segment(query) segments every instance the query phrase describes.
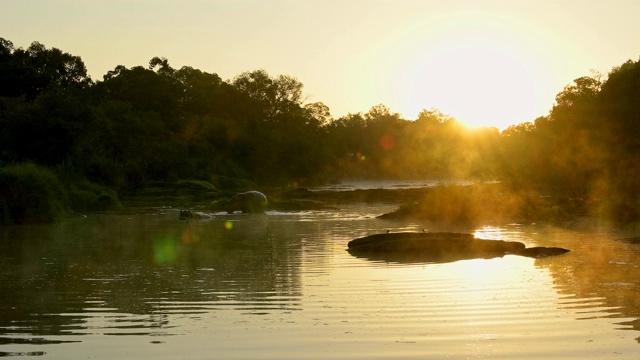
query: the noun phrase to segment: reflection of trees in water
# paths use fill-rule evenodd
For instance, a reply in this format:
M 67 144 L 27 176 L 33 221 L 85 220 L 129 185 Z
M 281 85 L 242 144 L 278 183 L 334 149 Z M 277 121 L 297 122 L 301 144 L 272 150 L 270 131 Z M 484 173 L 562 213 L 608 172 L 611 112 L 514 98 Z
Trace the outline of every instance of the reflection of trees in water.
M 0 235 L 0 328 L 0 334 L 10 333 L 50 334 L 83 333 L 93 316 L 111 318 L 118 329 L 118 323 L 135 328 L 164 327 L 168 320 L 161 315 L 172 312 L 193 313 L 221 309 L 264 310 L 296 309 L 301 292 L 299 276 L 302 242 L 291 237 L 295 234 L 276 227 L 263 217 L 239 216 L 231 230 L 225 229 L 223 220 L 204 222 L 181 222 L 172 216 L 101 216 L 97 215 L 54 225 L 25 226 L 6 228 Z M 167 252 L 160 257 L 157 252 Z
M 637 263 L 640 258 L 640 245 L 636 245 L 617 241 L 604 234 L 574 233 L 568 232 L 552 235 L 559 238 L 572 239 L 571 246 L 572 252 L 565 256 L 536 260 L 536 265 L 550 270 L 559 293 L 577 299 L 592 299 L 600 303 L 598 311 L 608 313 L 614 317 L 634 318 L 636 320 L 619 323 L 633 327 L 632 329 L 640 331 L 640 298 L 638 294 L 640 286 L 640 268 Z M 580 306 L 580 302 L 573 303 L 568 299 L 567 306 L 573 307 L 584 306 L 586 312 L 595 305 L 589 303 Z

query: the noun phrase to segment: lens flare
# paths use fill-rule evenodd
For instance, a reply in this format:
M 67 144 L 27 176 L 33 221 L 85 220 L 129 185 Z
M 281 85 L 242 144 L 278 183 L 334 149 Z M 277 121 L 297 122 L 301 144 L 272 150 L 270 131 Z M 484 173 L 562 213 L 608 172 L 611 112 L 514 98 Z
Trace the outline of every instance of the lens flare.
M 224 224 L 225 229 L 228 230 L 232 230 L 233 226 L 233 222 L 229 221 L 226 221 Z
M 182 243 L 185 244 L 192 244 L 196 243 L 200 241 L 200 237 L 198 233 L 193 229 L 192 228 L 188 228 L 188 229 L 184 231 L 181 237 Z
M 170 236 L 167 236 L 156 239 L 153 246 L 154 254 L 154 262 L 157 264 L 161 264 L 172 263 L 177 259 L 178 253 L 177 240 Z
M 391 135 L 387 134 L 387 135 L 382 136 L 379 142 L 381 147 L 385 150 L 388 151 L 394 148 L 395 146 L 395 138 Z

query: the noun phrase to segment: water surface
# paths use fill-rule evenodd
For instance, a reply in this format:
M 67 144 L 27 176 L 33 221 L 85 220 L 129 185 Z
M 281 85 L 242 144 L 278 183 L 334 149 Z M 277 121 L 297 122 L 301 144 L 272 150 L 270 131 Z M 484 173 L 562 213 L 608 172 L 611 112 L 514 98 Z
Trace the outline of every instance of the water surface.
M 395 208 L 388 204 L 351 204 L 337 211 L 271 212 L 262 215 L 212 214 L 211 218 L 192 221 L 178 221 L 178 208 L 141 209 L 130 214 L 90 214 L 53 225 L 12 226 L 0 228 L 0 356 L 40 356 L 51 359 L 92 358 L 176 359 L 249 358 L 255 359 L 488 358 L 518 359 L 563 358 L 634 359 L 640 357 L 640 245 L 614 240 L 638 234 L 584 224 L 561 228 L 535 224 L 516 224 L 440 230 L 426 223 L 382 221 L 374 217 Z M 434 231 L 449 230 L 475 232 L 478 237 L 520 241 L 530 246 L 560 246 L 573 250 L 568 254 L 543 260 L 508 255 L 502 258 L 470 260 L 442 264 L 385 262 L 353 257 L 346 252 L 346 243 L 353 238 L 384 231 L 418 231 L 423 228 Z

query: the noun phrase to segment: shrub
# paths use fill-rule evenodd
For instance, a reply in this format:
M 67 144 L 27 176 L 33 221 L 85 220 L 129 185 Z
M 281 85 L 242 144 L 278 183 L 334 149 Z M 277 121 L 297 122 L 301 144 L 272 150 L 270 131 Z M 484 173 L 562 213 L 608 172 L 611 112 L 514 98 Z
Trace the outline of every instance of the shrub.
M 7 223 L 40 222 L 49 222 L 58 220 L 69 214 L 70 210 L 65 190 L 55 174 L 49 169 L 30 163 L 25 163 L 1 168 L 0 169 L 0 221 Z
M 123 207 L 116 192 L 109 188 L 91 182 L 87 180 L 75 180 L 69 186 L 69 194 L 71 205 L 74 210 L 85 211 L 94 211 L 119 210 Z

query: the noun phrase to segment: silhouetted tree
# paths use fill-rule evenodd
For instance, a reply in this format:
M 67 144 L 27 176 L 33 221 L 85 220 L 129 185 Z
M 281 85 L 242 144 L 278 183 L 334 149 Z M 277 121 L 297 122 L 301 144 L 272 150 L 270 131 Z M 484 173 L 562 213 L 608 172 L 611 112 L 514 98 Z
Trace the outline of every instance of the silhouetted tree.
M 12 43 L 5 39 L 0 39 L 0 96 L 14 97 L 25 96 L 28 100 L 32 100 L 45 91 L 54 88 L 85 88 L 93 83 L 87 73 L 86 67 L 80 57 L 71 55 L 56 48 L 48 49 L 39 42 L 34 42 L 25 50 L 21 48 L 14 49 Z
M 303 107 L 307 111 L 306 116 L 310 121 L 314 121 L 320 125 L 326 125 L 332 122 L 333 118 L 331 114 L 328 106 L 321 102 L 317 102 L 313 103 L 307 104 Z
M 578 196 L 597 193 L 602 198 L 612 199 L 604 209 L 614 214 L 631 214 L 640 218 L 640 201 L 635 193 L 640 184 L 640 62 L 629 61 L 613 69 L 605 81 L 598 75 L 580 77 L 561 91 L 548 115 L 507 129 L 500 134 L 496 129 L 471 130 L 436 109 L 423 110 L 415 121 L 406 120 L 381 103 L 365 113 L 354 113 L 333 120 L 328 106 L 320 102 L 303 105 L 302 83 L 288 75 L 270 76 L 264 69 L 242 73 L 230 81 L 224 81 L 217 75 L 186 66 L 175 70 L 166 58 L 153 57 L 147 66 L 117 66 L 95 84 L 91 81 L 80 58 L 35 42 L 26 49 L 16 49 L 10 41 L 0 38 L 0 165 L 31 161 L 117 188 L 145 180 L 212 179 L 226 176 L 247 178 L 262 183 L 299 183 L 308 178 L 358 177 L 497 178 L 520 188 L 535 187 Z
M 279 115 L 298 108 L 301 104 L 302 100 L 302 91 L 303 85 L 296 78 L 286 75 L 280 75 L 274 79 L 264 70 L 254 70 L 256 71 L 242 73 L 235 78 L 232 83 L 236 88 L 245 93 L 261 106 L 263 115 L 265 121 L 273 121 Z

